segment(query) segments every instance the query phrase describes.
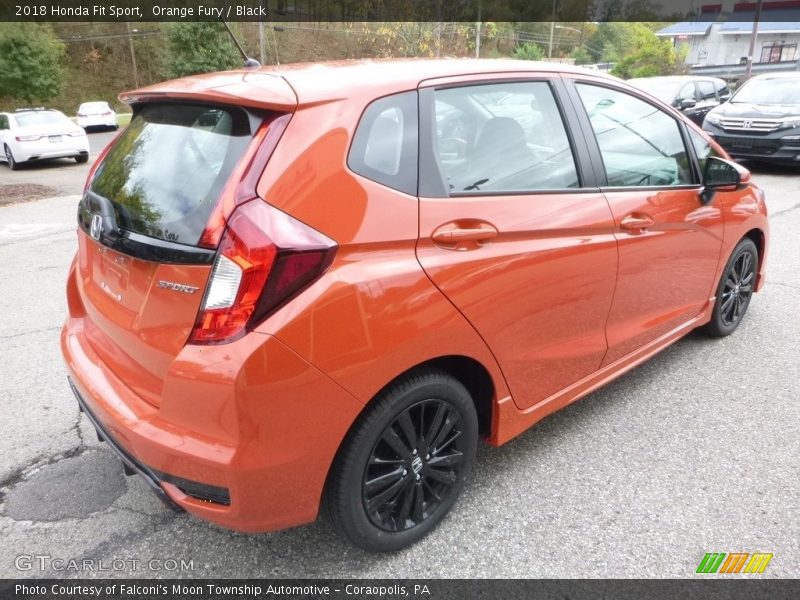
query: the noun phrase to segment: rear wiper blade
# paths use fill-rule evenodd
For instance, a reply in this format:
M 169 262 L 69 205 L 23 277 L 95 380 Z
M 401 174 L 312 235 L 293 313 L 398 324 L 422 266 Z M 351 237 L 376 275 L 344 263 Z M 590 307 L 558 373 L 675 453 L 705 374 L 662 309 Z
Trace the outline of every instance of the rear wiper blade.
M 100 241 L 101 237 L 112 238 L 118 238 L 123 234 L 117 222 L 114 204 L 107 198 L 96 193 L 91 190 L 87 190 L 79 204 L 78 216 L 79 224 L 94 238 Z
M 479 186 L 484 184 L 488 182 L 490 178 L 485 178 L 479 180 L 464 188 L 463 187 L 463 191 L 477 190 L 481 190 Z

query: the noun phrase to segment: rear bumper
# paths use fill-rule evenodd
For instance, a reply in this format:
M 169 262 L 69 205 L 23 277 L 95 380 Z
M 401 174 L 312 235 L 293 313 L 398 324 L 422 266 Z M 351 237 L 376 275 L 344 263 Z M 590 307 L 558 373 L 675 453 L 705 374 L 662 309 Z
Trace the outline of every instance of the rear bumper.
M 327 473 L 339 445 L 362 406 L 328 378 L 273 337 L 253 333 L 236 342 L 219 347 L 190 347 L 176 359 L 176 372 L 165 380 L 161 406 L 157 408 L 142 400 L 101 361 L 84 334 L 85 317 L 70 317 L 62 331 L 61 344 L 71 383 L 85 413 L 126 466 L 140 474 L 168 505 L 228 528 L 249 532 L 267 531 L 308 523 L 316 518 Z M 228 504 L 208 500 L 215 495 L 195 492 L 198 488 L 227 491 Z M 214 367 L 221 366 L 231 376 L 226 378 Z
M 98 116 L 90 116 L 88 117 L 78 117 L 76 120 L 78 125 L 83 128 L 94 127 L 113 127 L 117 126 L 117 121 L 116 116 L 110 116 L 106 117 Z
M 25 162 L 31 160 L 39 160 L 68 157 L 73 157 L 83 154 L 88 155 L 89 151 L 88 141 L 79 139 L 75 141 L 69 139 L 59 143 L 49 143 L 48 141 L 40 142 L 42 141 L 20 143 L 13 149 L 14 157 L 17 162 Z
M 183 512 L 182 508 L 168 496 L 162 487 L 158 475 L 131 455 L 121 446 L 113 438 L 105 429 L 101 422 L 95 417 L 78 391 L 71 378 L 67 379 L 78 403 L 80 411 L 85 414 L 96 430 L 99 437 L 105 441 L 127 468 L 142 477 L 157 496 L 167 507 L 178 512 Z

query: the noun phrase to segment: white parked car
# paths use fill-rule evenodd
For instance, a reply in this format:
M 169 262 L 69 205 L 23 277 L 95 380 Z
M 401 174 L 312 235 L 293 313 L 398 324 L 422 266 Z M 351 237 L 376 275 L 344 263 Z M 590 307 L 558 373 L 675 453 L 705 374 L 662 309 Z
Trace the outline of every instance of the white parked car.
M 13 171 L 21 163 L 45 159 L 68 157 L 75 158 L 77 163 L 86 163 L 89 157 L 89 142 L 85 131 L 59 111 L 40 108 L 38 109 L 20 109 L 12 113 L 0 113 L 0 160 L 5 161 Z
M 118 129 L 117 113 L 112 109 L 108 102 L 102 101 L 93 101 L 81 104 L 77 113 L 77 124 L 85 129 L 96 127 L 100 127 Z

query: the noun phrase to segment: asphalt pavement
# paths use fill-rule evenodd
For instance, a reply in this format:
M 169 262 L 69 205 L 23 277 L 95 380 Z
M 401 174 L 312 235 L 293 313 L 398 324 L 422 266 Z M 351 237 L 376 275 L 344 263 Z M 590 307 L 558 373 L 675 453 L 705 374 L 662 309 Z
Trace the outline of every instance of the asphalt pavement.
M 800 259 L 800 169 L 753 167 L 754 177 L 767 191 L 772 236 L 766 288 L 755 297 L 738 332 L 719 341 L 692 334 L 628 374 L 551 417 L 502 448 L 481 447 L 475 471 L 462 500 L 434 533 L 409 550 L 387 555 L 368 554 L 343 544 L 325 521 L 285 531 L 254 536 L 231 532 L 165 509 L 138 477 L 124 478 L 120 464 L 79 412 L 66 381 L 57 340 L 66 309 L 63 287 L 68 265 L 76 248 L 74 216 L 87 165 L 60 164 L 11 172 L 0 164 L 0 183 L 49 180 L 62 196 L 0 208 L 0 312 L 4 320 L 0 335 L 0 577 L 92 576 L 273 577 L 692 577 L 705 552 L 769 552 L 775 555 L 762 577 L 800 577 Z M 93 568 L 79 572 L 60 560 L 92 560 Z

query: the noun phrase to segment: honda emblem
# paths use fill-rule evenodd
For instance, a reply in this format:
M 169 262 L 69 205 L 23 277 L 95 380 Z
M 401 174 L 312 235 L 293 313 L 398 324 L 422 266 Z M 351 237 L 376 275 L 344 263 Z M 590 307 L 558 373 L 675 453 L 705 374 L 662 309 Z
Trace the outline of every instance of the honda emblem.
M 91 223 L 89 232 L 92 238 L 99 241 L 103 230 L 103 222 L 101 214 L 94 214 Z

